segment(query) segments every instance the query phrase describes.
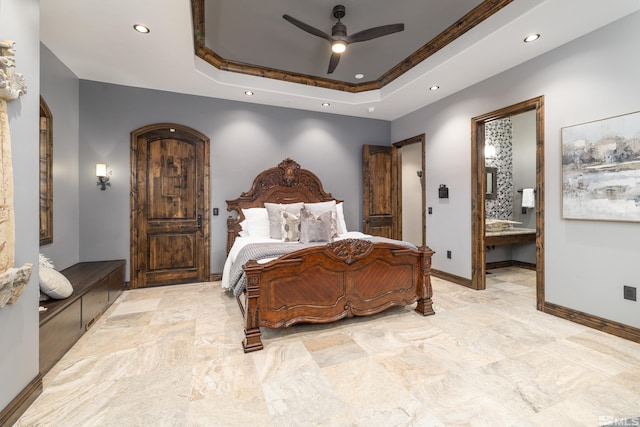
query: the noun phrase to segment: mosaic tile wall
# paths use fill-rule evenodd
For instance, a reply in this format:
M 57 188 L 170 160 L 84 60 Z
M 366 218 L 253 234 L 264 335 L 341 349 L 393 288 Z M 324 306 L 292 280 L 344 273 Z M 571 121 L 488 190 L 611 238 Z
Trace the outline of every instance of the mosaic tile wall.
M 486 200 L 485 214 L 486 218 L 497 219 L 513 220 L 513 168 L 512 145 L 512 123 L 509 117 L 501 120 L 496 120 L 485 124 L 485 144 L 495 147 L 495 157 L 492 159 L 486 159 L 486 166 L 497 167 L 497 196 L 495 200 Z

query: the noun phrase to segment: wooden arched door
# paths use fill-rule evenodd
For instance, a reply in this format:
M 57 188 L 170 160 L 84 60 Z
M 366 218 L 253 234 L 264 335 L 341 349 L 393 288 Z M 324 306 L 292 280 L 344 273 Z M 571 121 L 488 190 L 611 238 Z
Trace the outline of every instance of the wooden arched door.
M 209 255 L 210 251 L 209 224 L 209 139 L 202 134 L 185 126 L 164 123 L 146 126 L 131 132 L 131 288 L 203 281 L 209 281 Z

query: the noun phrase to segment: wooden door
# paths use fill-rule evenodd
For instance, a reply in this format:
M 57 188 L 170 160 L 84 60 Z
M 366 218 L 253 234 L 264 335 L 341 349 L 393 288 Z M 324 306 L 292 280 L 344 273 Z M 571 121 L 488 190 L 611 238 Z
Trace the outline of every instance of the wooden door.
M 131 233 L 131 288 L 150 286 L 205 281 L 209 281 L 209 139 L 198 132 L 183 126 L 170 124 L 158 124 L 144 127 L 131 133 L 132 150 Z
M 383 146 L 363 145 L 363 232 L 367 234 L 391 238 L 398 238 L 397 225 L 397 207 L 393 198 L 394 190 L 397 186 L 397 174 L 394 166 L 396 150 L 394 146 Z

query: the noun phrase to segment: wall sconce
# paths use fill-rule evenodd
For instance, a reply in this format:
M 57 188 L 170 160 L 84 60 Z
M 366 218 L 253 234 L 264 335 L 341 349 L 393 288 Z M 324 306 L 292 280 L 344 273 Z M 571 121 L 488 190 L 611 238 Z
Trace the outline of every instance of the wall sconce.
M 485 153 L 485 159 L 494 159 L 496 155 L 496 147 L 492 145 L 485 145 L 485 150 L 484 155 Z
M 106 185 L 111 186 L 111 183 L 109 181 L 109 177 L 107 171 L 107 165 L 105 164 L 96 164 L 96 175 L 98 179 L 97 185 L 100 186 L 101 191 L 102 190 L 106 190 Z

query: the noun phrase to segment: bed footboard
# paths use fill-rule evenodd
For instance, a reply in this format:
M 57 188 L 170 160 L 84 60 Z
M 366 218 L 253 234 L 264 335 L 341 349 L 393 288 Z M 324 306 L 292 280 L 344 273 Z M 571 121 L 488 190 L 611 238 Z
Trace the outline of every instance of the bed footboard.
M 247 275 L 247 283 L 244 295 L 245 338 L 243 342 L 244 351 L 249 352 L 263 349 L 260 327 L 283 328 L 298 323 L 326 323 L 353 316 L 366 316 L 381 312 L 393 306 L 406 306 L 417 302 L 416 311 L 425 316 L 434 314 L 431 301 L 432 293 L 430 274 L 432 250 L 425 246 L 416 250 L 390 243 L 373 243 L 367 240 L 347 239 L 333 242 L 326 245 L 303 249 L 263 264 L 251 260 L 243 267 Z

